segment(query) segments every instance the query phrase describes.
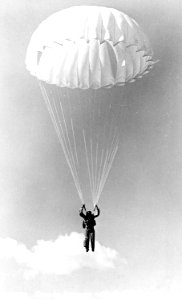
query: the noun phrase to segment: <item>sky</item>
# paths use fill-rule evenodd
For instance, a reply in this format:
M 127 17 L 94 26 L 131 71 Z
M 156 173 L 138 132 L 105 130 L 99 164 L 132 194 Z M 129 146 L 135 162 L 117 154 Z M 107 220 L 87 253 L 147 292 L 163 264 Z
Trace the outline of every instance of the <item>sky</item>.
M 182 94 L 181 48 L 182 44 L 181 28 L 182 4 L 180 0 L 163 0 L 93 1 L 89 0 L 86 4 L 112 7 L 120 10 L 137 20 L 149 38 L 154 51 L 154 58 L 160 60 L 148 75 L 126 87 L 127 104 L 124 110 L 121 122 L 121 145 L 99 203 L 101 214 L 97 221 L 96 232 L 96 253 L 85 253 L 82 246 L 83 231 L 78 213 L 81 204 L 70 173 L 40 92 L 37 82 L 25 69 L 25 54 L 31 35 L 41 21 L 58 10 L 75 5 L 83 5 L 86 1 L 76 0 L 59 1 L 41 0 L 21 0 L 17 1 L 7 0 L 0 3 L 0 57 L 0 206 L 0 291 L 1 299 L 9 300 L 14 299 L 30 300 L 47 299 L 93 299 L 106 300 L 111 298 L 122 299 L 178 299 L 181 292 L 182 268 L 182 220 L 181 216 L 182 208 L 182 106 L 181 102 Z

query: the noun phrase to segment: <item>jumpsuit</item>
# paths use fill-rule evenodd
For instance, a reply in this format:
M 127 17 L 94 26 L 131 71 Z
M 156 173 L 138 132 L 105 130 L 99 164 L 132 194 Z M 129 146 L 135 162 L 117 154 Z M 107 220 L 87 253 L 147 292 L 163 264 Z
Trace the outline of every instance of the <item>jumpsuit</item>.
M 89 243 L 91 243 L 91 248 L 93 252 L 95 249 L 95 231 L 94 226 L 96 225 L 95 218 L 99 216 L 100 212 L 99 208 L 98 211 L 96 215 L 92 214 L 91 213 L 88 217 L 87 213 L 86 216 L 83 212 L 83 210 L 80 211 L 80 216 L 84 219 L 83 224 L 85 229 L 85 233 L 84 246 L 86 249 L 86 251 L 89 251 Z

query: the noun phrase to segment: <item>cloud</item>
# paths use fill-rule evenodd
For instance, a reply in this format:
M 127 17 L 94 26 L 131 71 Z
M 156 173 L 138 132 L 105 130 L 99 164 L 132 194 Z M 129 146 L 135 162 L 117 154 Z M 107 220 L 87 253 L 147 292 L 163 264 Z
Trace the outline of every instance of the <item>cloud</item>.
M 129 290 L 117 291 L 106 291 L 94 293 L 69 292 L 61 293 L 50 293 L 36 292 L 35 294 L 21 293 L 0 293 L 1 299 L 6 300 L 63 300 L 86 300 L 84 299 L 91 300 L 108 300 L 113 299 L 118 300 L 122 299 L 127 300 L 136 300 L 134 299 L 147 300 L 145 299 L 152 300 L 154 299 L 159 300 L 181 300 L 181 288 L 178 290 L 158 289 Z
M 10 238 L 0 238 L 0 259 L 14 259 L 17 263 L 26 267 L 25 275 L 27 278 L 32 277 L 40 273 L 45 274 L 50 274 L 63 275 L 70 274 L 75 271 L 85 267 L 93 269 L 99 269 L 104 270 L 110 268 L 114 268 L 116 260 L 120 260 L 119 256 L 116 250 L 103 246 L 100 243 L 96 242 L 96 251 L 92 253 L 93 252 L 86 253 L 83 247 L 83 234 L 73 232 L 68 235 L 62 235 L 58 237 L 55 241 L 49 241 L 39 240 L 36 245 L 29 249 L 23 244 L 19 243 L 15 240 Z M 126 263 L 123 258 L 122 263 Z

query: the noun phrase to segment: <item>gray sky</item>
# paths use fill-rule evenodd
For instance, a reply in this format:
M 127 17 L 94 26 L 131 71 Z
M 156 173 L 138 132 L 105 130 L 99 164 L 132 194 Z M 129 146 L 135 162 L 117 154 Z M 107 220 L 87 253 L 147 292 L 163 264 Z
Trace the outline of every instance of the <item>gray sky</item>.
M 2 266 L 0 274 L 0 288 L 2 292 L 22 293 L 18 299 L 37 299 L 42 298 L 55 299 L 59 296 L 73 295 L 79 298 L 85 293 L 93 299 L 106 299 L 123 295 L 128 299 L 132 299 L 132 293 L 146 293 L 146 289 L 153 289 L 159 293 L 164 290 L 177 290 L 182 278 L 181 240 L 182 232 L 182 184 L 182 117 L 181 52 L 182 42 L 181 29 L 182 5 L 180 1 L 174 0 L 164 1 L 135 0 L 121 1 L 87 1 L 87 4 L 113 7 L 123 11 L 136 20 L 142 27 L 150 39 L 156 58 L 161 60 L 151 72 L 142 79 L 127 87 L 127 105 L 121 127 L 121 146 L 100 201 L 101 213 L 96 229 L 99 253 L 85 258 L 80 251 L 79 244 L 82 230 L 78 211 L 80 204 L 71 176 L 36 81 L 25 69 L 24 60 L 29 39 L 39 23 L 52 13 L 69 6 L 85 4 L 85 1 L 20 0 L 16 2 L 9 0 L 0 3 L 0 40 L 1 44 L 0 77 L 0 229 L 2 256 Z M 61 238 L 67 246 L 67 241 L 74 245 L 79 254 L 66 254 L 60 251 L 60 257 L 55 255 L 55 261 L 46 269 L 46 261 L 42 261 L 42 265 L 35 267 L 30 259 L 20 260 L 21 252 L 24 256 L 34 253 L 35 262 L 41 260 L 37 253 L 44 253 L 49 241 L 55 251 Z M 69 269 L 68 267 L 70 256 L 73 260 Z M 42 244 L 37 244 L 37 240 L 42 240 Z M 66 261 L 60 259 L 62 254 Z M 8 249 L 13 249 L 6 255 Z M 60 263 L 60 269 L 55 266 Z

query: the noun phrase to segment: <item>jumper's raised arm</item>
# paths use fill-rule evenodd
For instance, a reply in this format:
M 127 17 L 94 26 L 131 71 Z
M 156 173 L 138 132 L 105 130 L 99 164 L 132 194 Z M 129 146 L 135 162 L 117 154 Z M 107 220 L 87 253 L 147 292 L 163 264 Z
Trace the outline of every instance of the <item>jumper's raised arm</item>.
M 96 205 L 94 209 L 94 216 L 95 218 L 99 216 L 100 214 L 100 210 L 97 205 Z
M 84 218 L 86 217 L 86 212 L 87 212 L 85 205 L 86 204 L 83 204 L 80 209 L 79 211 L 79 215 Z M 85 213 L 83 212 L 84 210 L 85 212 Z

